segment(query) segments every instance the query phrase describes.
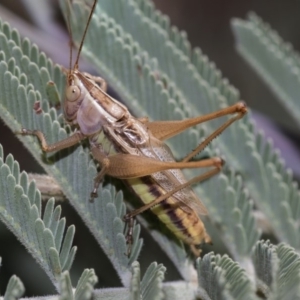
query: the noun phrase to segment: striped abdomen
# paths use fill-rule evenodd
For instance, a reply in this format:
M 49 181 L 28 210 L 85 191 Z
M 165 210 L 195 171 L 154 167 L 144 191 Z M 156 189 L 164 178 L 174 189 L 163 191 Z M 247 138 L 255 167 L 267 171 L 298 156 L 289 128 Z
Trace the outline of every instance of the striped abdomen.
M 211 240 L 208 234 L 207 234 L 203 223 L 196 213 L 191 209 L 189 213 L 181 208 L 184 204 L 174 197 L 169 197 L 151 209 L 166 226 L 181 240 L 190 245 L 198 245 L 204 242 L 209 243 Z M 147 204 L 153 201 L 163 194 L 166 194 L 165 190 L 154 181 L 151 176 L 145 176 L 147 177 L 128 179 L 126 180 L 135 192 L 144 203 Z

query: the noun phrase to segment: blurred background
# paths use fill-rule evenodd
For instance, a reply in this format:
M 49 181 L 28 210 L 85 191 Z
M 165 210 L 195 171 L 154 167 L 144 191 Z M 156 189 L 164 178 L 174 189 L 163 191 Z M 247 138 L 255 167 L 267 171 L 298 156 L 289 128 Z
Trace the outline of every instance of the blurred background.
M 171 23 L 180 29 L 186 31 L 193 47 L 198 47 L 215 63 L 222 73 L 241 93 L 241 97 L 252 110 L 255 121 L 260 129 L 264 130 L 267 136 L 272 138 L 276 147 L 280 149 L 288 167 L 293 169 L 296 179 L 300 177 L 299 130 L 275 97 L 253 71 L 236 52 L 234 46 L 234 40 L 230 25 L 231 18 L 245 18 L 248 12 L 253 11 L 276 30 L 284 40 L 290 42 L 299 52 L 300 44 L 300 0 L 281 0 L 271 1 L 251 0 L 247 1 L 231 0 L 224 1 L 220 0 L 205 1 L 201 0 L 154 0 L 156 7 L 171 18 Z M 67 67 L 69 56 L 68 35 L 56 0 L 0 0 L 0 18 L 8 22 L 19 30 L 22 36 L 27 36 L 34 42 L 55 62 Z M 4 293 L 9 277 L 14 274 L 18 275 L 25 284 L 27 295 L 42 295 L 56 293 L 47 278 L 11 233 L 0 223 L 0 255 L 2 259 L 2 265 L 0 269 L 0 294 Z M 68 224 L 76 224 L 77 232 L 75 236 L 75 244 L 79 248 L 72 271 L 73 284 L 75 285 L 79 276 L 84 268 L 95 268 L 99 279 L 98 287 L 106 287 L 121 286 L 120 282 L 109 263 L 71 206 L 66 202 L 62 202 L 63 212 L 67 219 Z M 5 154 L 13 153 L 15 159 L 19 161 L 22 169 L 28 172 L 43 172 L 41 168 L 35 164 L 31 157 L 10 131 L 0 122 L 0 143 L 4 146 Z M 154 251 L 141 256 L 142 272 L 151 261 L 164 262 L 168 269 L 166 280 L 175 280 L 180 278 L 174 269 L 166 263 L 166 257 L 158 248 Z M 141 232 L 146 244 L 151 243 L 151 239 L 146 232 Z M 86 71 L 90 71 L 91 67 L 83 62 L 80 68 Z M 104 269 L 105 276 L 110 269 L 112 275 L 101 278 Z

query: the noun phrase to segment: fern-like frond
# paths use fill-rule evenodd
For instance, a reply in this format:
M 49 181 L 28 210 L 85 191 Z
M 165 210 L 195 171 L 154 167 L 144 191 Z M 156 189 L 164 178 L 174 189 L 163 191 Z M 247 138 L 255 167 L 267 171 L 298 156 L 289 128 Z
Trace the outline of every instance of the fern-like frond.
M 195 295 L 197 287 L 194 283 L 190 283 L 182 281 L 163 283 L 164 275 L 167 269 L 161 264 L 151 263 L 147 269 L 142 279 L 141 278 L 141 270 L 138 262 L 133 262 L 131 270 L 132 276 L 129 288 L 109 288 L 93 289 L 97 279 L 92 269 L 84 271 L 81 276 L 75 289 L 72 289 L 71 280 L 68 272 L 66 271 L 62 273 L 60 280 L 60 295 L 58 296 L 46 297 L 50 300 L 76 300 L 103 299 L 142 300 L 195 300 Z
M 240 300 L 257 299 L 255 292 L 255 286 L 249 279 L 246 272 L 237 263 L 233 261 L 226 255 L 222 256 L 210 253 L 201 258 L 199 258 L 197 263 L 199 286 L 199 295 L 202 299 L 223 300 L 239 299 Z
M 64 238 L 65 224 L 65 218 L 60 219 L 61 210 L 60 206 L 54 207 L 54 200 L 52 197 L 47 204 L 43 216 L 41 213 L 41 196 L 39 191 L 37 190 L 34 182 L 29 182 L 27 174 L 24 172 L 20 173 L 19 164 L 13 159 L 12 155 L 8 155 L 4 162 L 2 146 L 0 146 L 0 219 L 15 235 L 22 243 L 44 270 L 56 287 L 58 287 L 57 280 L 63 270 L 67 270 L 71 267 L 77 248 L 72 246 L 73 239 L 75 231 L 75 226 L 69 226 Z
M 8 299 L 11 300 L 16 300 L 18 299 L 24 294 L 25 290 L 24 286 L 20 279 L 16 276 L 15 275 L 11 277 L 8 283 L 4 296 L 4 300 Z
M 299 273 L 300 265 L 300 257 L 298 253 L 291 247 L 283 243 L 278 245 L 276 251 L 279 260 L 279 264 L 277 281 L 277 287 L 271 295 L 270 299 L 274 299 L 279 300 L 279 299 L 296 300 L 300 299 L 300 271 Z
M 275 283 L 274 282 L 276 279 L 276 275 L 278 271 L 279 262 L 276 253 L 276 247 L 272 245 L 269 241 L 264 241 L 262 240 L 257 242 L 255 249 L 253 253 L 253 259 L 255 268 L 257 284 L 258 289 L 265 295 L 269 297 L 270 289 Z
M 137 261 L 132 264 L 132 275 L 130 291 L 131 293 L 131 299 L 134 300 L 144 299 L 145 300 L 159 300 L 164 298 L 162 290 L 162 283 L 166 269 L 162 264 L 158 265 L 154 262 L 149 266 L 144 275 L 141 282 L 140 275 L 140 267 Z
M 98 279 L 96 275 L 95 274 L 93 269 L 87 269 L 83 271 L 83 272 L 74 291 L 73 290 L 69 273 L 68 271 L 63 272 L 61 277 L 60 284 L 60 295 L 59 300 L 87 300 L 94 299 L 93 296 L 93 288 L 96 283 L 97 283 Z
M 6 288 L 6 289 L 3 300 L 4 299 L 5 300 L 7 299 L 12 300 L 16 300 L 18 299 L 24 294 L 25 290 L 24 286 L 22 282 L 17 276 L 13 275 L 10 279 Z M 1 265 L 2 259 L 0 256 L 0 267 Z
M 290 44 L 283 41 L 282 38 L 256 15 L 251 13 L 246 21 L 238 19 L 236 19 L 231 23 L 236 37 L 237 49 L 246 61 L 252 66 L 274 93 L 280 101 L 284 107 L 286 107 L 290 114 L 300 127 L 300 104 L 299 100 L 300 94 L 300 57 Z
M 150 27 L 156 27 L 166 38 L 162 44 L 158 44 L 160 53 L 165 46 L 172 47 L 172 44 L 176 46 L 177 52 L 181 59 L 185 60 L 188 63 L 192 62 L 192 69 L 197 71 L 205 81 L 209 83 L 210 86 L 217 88 L 220 93 L 226 98 L 227 98 L 230 104 L 235 103 L 239 96 L 238 90 L 230 84 L 226 78 L 222 78 L 222 74 L 220 70 L 218 70 L 213 62 L 210 62 L 207 56 L 203 54 L 199 48 L 192 49 L 191 45 L 187 37 L 187 35 L 184 31 L 180 31 L 174 26 L 172 26 L 168 16 L 164 15 L 154 7 L 153 3 L 147 0 L 132 0 L 136 3 L 135 10 L 137 10 L 137 6 L 148 22 L 144 22 L 150 24 Z M 153 40 L 151 50 L 156 51 L 158 49 L 153 47 L 155 44 Z M 160 64 L 164 59 L 161 55 Z M 166 70 L 170 69 L 170 63 Z M 178 63 L 178 59 L 173 60 Z M 187 68 L 191 68 L 190 64 Z M 183 54 L 181 57 L 180 52 Z
M 299 54 L 294 51 L 291 46 L 283 41 L 276 32 L 275 32 L 257 16 L 252 13 L 247 21 L 236 19 L 232 22 L 233 29 L 237 42 L 237 50 L 258 73 L 269 86 L 299 124 L 300 114 L 300 106 L 299 102 L 300 88 L 300 83 Z M 257 202 L 258 207 L 262 210 L 269 220 L 276 236 L 280 240 L 288 243 L 297 249 L 300 249 L 299 225 L 298 222 L 300 215 L 300 195 L 297 183 L 293 183 L 292 172 L 284 169 L 284 162 L 278 153 L 274 152 L 272 141 L 263 142 L 264 138 L 262 132 L 256 136 L 257 147 L 262 155 L 264 164 L 260 170 L 264 172 L 264 176 L 260 179 L 267 178 L 269 185 L 265 182 L 261 181 L 261 190 L 264 186 L 265 194 L 270 196 L 262 198 L 263 201 Z M 281 221 L 277 222 L 279 217 Z
M 283 243 L 277 246 L 272 245 L 269 241 L 259 241 L 257 243 L 253 257 L 255 263 L 255 267 L 258 280 L 258 287 L 261 291 L 268 299 L 277 300 L 281 299 L 294 300 L 300 299 L 300 274 L 299 270 L 300 264 L 300 258 L 298 253 L 291 247 Z
M 0 24 L 1 31 L 0 36 L 0 54 L 1 58 L 0 67 L 1 78 L 0 83 L 0 116 L 13 131 L 19 131 L 23 127 L 31 129 L 38 129 L 44 132 L 49 143 L 66 138 L 67 134 L 65 129 L 61 127 L 56 110 L 52 106 L 56 106 L 58 100 L 61 96 L 65 82 L 65 77 L 60 68 L 54 65 L 44 54 L 39 52 L 37 47 L 30 44 L 28 40 L 21 41 L 17 31 L 13 30 L 6 24 Z M 96 168 L 89 155 L 89 151 L 81 146 L 74 147 L 47 157 L 43 154 L 37 141 L 31 137 L 23 137 L 19 135 L 20 139 L 46 171 L 56 179 L 63 191 L 96 238 L 98 242 L 113 264 L 124 284 L 128 284 L 130 274 L 129 267 L 132 261 L 136 259 L 141 248 L 141 241 L 138 237 L 139 231 L 138 227 L 134 228 L 134 241 L 133 250 L 129 258 L 125 255 L 127 246 L 123 232 L 124 226 L 122 219 L 125 213 L 125 207 L 122 194 L 115 192 L 114 187 L 99 188 L 99 199 L 93 203 L 89 202 L 90 193 L 92 189 L 93 179 L 96 174 Z M 34 108 L 38 104 L 42 111 L 39 115 Z M 82 173 L 84 169 L 86 173 Z

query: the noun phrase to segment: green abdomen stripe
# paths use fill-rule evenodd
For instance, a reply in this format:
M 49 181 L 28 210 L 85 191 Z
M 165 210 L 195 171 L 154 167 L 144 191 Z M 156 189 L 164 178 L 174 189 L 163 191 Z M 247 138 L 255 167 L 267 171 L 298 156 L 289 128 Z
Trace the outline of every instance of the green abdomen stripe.
M 203 223 L 195 212 L 189 213 L 181 209 L 178 200 L 173 197 L 169 197 L 151 209 L 166 226 L 180 239 L 189 244 L 198 245 L 200 244 L 206 235 Z M 165 190 L 160 187 L 150 176 L 145 176 L 147 177 L 135 178 L 126 180 L 135 192 L 144 203 L 147 204 L 152 202 L 160 196 L 165 194 Z

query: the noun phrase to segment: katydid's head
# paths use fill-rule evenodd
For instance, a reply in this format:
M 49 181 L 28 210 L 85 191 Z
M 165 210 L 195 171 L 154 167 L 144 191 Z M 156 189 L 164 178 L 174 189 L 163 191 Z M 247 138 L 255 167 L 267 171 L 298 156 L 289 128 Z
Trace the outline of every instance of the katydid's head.
M 70 9 L 67 18 L 68 28 L 70 36 L 70 54 L 69 69 L 67 73 L 66 84 L 65 97 L 63 105 L 64 116 L 67 121 L 72 123 L 76 118 L 78 110 L 82 101 L 84 97 L 84 89 L 82 89 L 82 85 L 77 75 L 79 71 L 78 72 L 78 67 L 79 59 L 90 22 L 98 0 L 94 0 L 94 2 L 89 15 L 88 19 L 80 44 L 74 65 L 72 67 L 72 49 L 73 41 L 71 25 L 70 16 L 71 16 Z
M 82 84 L 76 75 L 76 70 L 71 70 L 68 74 L 66 90 L 65 91 L 65 97 L 63 105 L 64 116 L 67 122 L 71 122 L 71 123 L 76 119 L 78 110 L 85 95 L 84 90 L 83 88 L 82 90 Z

